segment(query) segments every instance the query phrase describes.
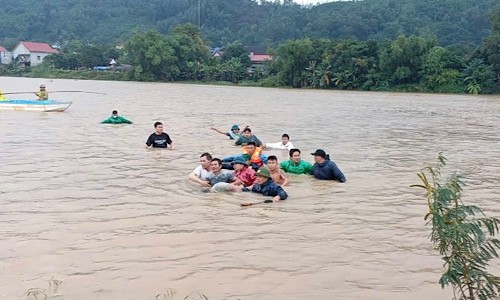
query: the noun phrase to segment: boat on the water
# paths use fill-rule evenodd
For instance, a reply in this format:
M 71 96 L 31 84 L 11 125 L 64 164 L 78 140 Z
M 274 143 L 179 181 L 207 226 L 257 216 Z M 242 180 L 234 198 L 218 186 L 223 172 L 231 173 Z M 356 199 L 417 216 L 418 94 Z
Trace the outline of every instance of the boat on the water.
M 54 112 L 62 112 L 66 110 L 73 102 L 61 102 L 53 100 L 8 100 L 6 101 L 0 101 L 0 110 L 10 110 L 31 111 Z

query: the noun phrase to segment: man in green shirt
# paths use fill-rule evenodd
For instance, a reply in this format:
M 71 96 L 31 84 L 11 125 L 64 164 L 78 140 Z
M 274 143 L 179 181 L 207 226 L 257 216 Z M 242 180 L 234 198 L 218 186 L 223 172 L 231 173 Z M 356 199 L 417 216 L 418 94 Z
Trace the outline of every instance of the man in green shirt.
M 120 124 L 124 123 L 128 124 L 132 124 L 133 122 L 121 116 L 119 116 L 117 111 L 115 109 L 112 113 L 112 116 L 105 120 L 101 121 L 101 124 Z
M 296 174 L 311 174 L 312 168 L 313 167 L 311 163 L 301 160 L 301 152 L 300 150 L 295 148 L 296 149 L 291 149 L 289 152 L 290 159 L 281 163 L 280 166 L 281 169 L 286 172 Z

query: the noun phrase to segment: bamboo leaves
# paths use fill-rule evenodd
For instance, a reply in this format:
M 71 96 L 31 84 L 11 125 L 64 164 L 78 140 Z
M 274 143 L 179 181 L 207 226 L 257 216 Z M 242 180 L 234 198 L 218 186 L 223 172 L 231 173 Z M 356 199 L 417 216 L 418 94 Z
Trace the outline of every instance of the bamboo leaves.
M 499 231 L 500 220 L 492 217 L 487 217 L 479 207 L 474 205 L 465 205 L 462 201 L 462 189 L 465 185 L 460 175 L 453 174 L 443 182 L 441 178 L 441 170 L 446 164 L 446 158 L 440 153 L 438 157 L 438 163 L 434 166 L 429 166 L 417 174 L 422 183 L 411 186 L 425 189 L 425 197 L 428 203 L 429 211 L 423 219 L 431 218 L 426 225 L 431 224 L 432 228 L 430 238 L 438 252 L 442 255 L 444 271 L 439 281 L 442 288 L 448 285 L 452 285 L 454 292 L 454 299 L 467 300 L 482 299 L 498 299 L 500 295 L 500 278 L 486 271 L 490 260 L 499 258 L 500 241 L 494 237 Z

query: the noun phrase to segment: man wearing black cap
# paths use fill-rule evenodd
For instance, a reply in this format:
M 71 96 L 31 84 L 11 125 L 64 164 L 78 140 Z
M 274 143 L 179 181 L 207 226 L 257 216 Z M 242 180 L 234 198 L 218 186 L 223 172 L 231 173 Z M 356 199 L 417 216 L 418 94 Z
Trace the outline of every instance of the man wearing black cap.
M 344 175 L 334 162 L 328 159 L 327 160 L 327 155 L 325 151 L 321 149 L 317 149 L 314 153 L 310 153 L 314 156 L 315 164 L 313 165 L 312 174 L 315 178 L 323 180 L 335 180 L 342 183 L 346 181 L 346 179 Z

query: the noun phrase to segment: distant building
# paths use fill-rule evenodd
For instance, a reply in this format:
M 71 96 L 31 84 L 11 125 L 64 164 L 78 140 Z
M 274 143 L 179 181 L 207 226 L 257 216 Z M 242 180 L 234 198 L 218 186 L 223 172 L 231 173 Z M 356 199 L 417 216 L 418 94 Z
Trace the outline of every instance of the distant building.
M 32 42 L 21 42 L 14 48 L 12 56 L 16 63 L 24 66 L 35 66 L 42 63 L 44 58 L 48 55 L 60 53 L 57 49 L 52 48 L 49 44 L 44 43 Z
M 249 52 L 250 62 L 251 60 L 251 66 L 248 71 L 248 73 L 253 73 L 258 69 L 260 68 L 262 72 L 262 70 L 263 66 L 266 61 L 268 61 L 272 60 L 272 56 L 268 53 L 266 48 L 265 47 L 255 46 L 250 46 L 252 47 L 247 47 L 247 51 Z
M 267 53 L 267 49 L 265 47 L 253 46 L 252 47 L 248 47 L 247 50 L 249 53 L 250 61 L 254 64 L 263 64 L 265 61 L 272 60 L 272 56 L 271 55 Z
M 8 50 L 1 46 L 0 47 L 0 63 L 3 64 L 10 64 L 12 61 L 12 53 L 8 51 Z
M 223 56 L 224 52 L 222 49 L 222 47 L 217 47 L 210 49 L 210 50 L 212 57 L 217 58 L 221 58 Z

